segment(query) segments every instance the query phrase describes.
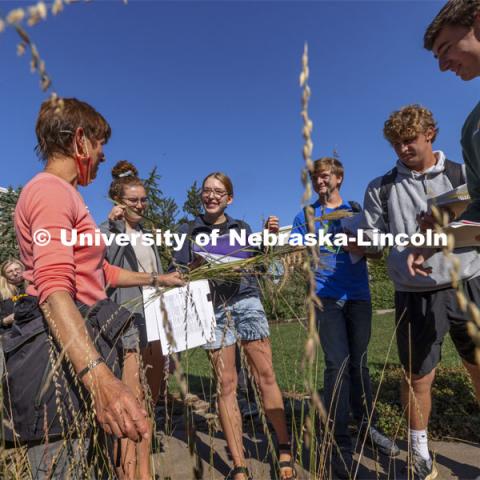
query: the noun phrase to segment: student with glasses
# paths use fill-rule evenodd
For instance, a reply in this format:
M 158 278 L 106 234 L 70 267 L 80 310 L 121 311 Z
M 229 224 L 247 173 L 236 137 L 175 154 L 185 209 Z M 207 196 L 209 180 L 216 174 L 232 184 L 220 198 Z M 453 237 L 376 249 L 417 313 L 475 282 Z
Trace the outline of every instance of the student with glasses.
M 138 169 L 127 161 L 121 160 L 112 169 L 113 180 L 109 190 L 109 196 L 116 204 L 111 210 L 107 221 L 101 224 L 100 229 L 105 234 L 129 234 L 131 238 L 136 237 L 136 241 L 132 241 L 127 245 L 119 247 L 114 240 L 107 250 L 107 258 L 110 264 L 137 272 L 144 272 L 155 275 L 163 270 L 156 246 L 143 245 L 141 238 L 144 231 L 141 223 L 148 203 L 148 198 L 143 182 L 138 176 Z M 135 314 L 135 322 L 124 333 L 122 339 L 124 349 L 128 352 L 127 356 L 124 381 L 135 391 L 140 401 L 145 402 L 144 391 L 139 377 L 140 365 L 140 352 L 144 367 L 145 375 L 152 397 L 151 408 L 155 407 L 160 391 L 164 389 L 164 371 L 165 361 L 159 341 L 147 343 L 142 286 L 133 286 L 126 288 L 110 288 L 106 291 L 110 298 L 118 304 L 122 305 Z M 122 440 L 121 449 L 121 460 L 126 478 L 150 478 L 150 467 L 149 460 L 151 439 L 136 445 L 126 440 Z
M 251 371 L 258 387 L 264 410 L 275 431 L 279 444 L 279 478 L 283 480 L 292 479 L 296 477 L 284 409 L 283 399 L 274 374 L 268 323 L 260 300 L 257 279 L 251 275 L 244 275 L 240 282 L 216 281 L 211 283 L 211 287 L 216 319 L 215 340 L 205 345 L 218 383 L 218 413 L 227 444 L 231 453 L 234 465 L 230 475 L 233 480 L 242 480 L 250 478 L 246 465 L 243 447 L 242 432 L 242 423 L 236 395 L 237 385 L 237 375 L 235 358 L 236 342 L 240 341 Z M 195 253 L 199 247 L 195 244 L 195 237 L 201 233 L 210 233 L 218 229 L 220 236 L 227 235 L 230 230 L 246 230 L 247 235 L 251 233 L 250 226 L 244 222 L 233 218 L 225 213 L 226 208 L 233 202 L 233 186 L 229 177 L 222 173 L 216 172 L 207 176 L 202 183 L 201 197 L 205 213 L 179 228 L 180 233 L 187 234 L 189 239 L 181 250 L 175 253 L 175 262 L 182 265 L 190 265 L 195 259 Z M 272 231 L 278 231 L 278 220 L 271 216 L 266 226 Z M 247 258 L 251 253 L 236 246 L 231 253 Z M 225 251 L 217 250 L 213 244 L 206 247 L 212 255 L 226 255 Z M 226 245 L 219 241 L 217 245 Z

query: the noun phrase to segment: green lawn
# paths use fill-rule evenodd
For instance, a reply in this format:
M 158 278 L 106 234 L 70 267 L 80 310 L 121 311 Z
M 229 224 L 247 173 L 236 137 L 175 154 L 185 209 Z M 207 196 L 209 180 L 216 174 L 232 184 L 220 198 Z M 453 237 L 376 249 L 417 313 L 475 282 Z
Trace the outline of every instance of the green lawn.
M 304 392 L 305 371 L 302 362 L 306 337 L 306 327 L 296 321 L 295 323 L 271 325 L 271 337 L 275 371 L 281 390 L 292 392 Z M 386 363 L 390 366 L 399 366 L 394 335 L 394 321 L 393 314 L 374 315 L 372 337 L 369 347 L 369 365 L 373 377 L 377 377 Z M 213 388 L 209 385 L 210 369 L 206 354 L 202 349 L 195 349 L 183 354 L 182 364 L 190 379 L 191 388 L 194 392 L 199 387 L 203 390 Z M 441 365 L 447 367 L 459 367 L 461 363 L 452 343 L 448 336 L 443 348 L 443 357 Z M 320 350 L 315 370 L 317 387 L 321 388 L 323 384 L 323 354 Z
M 443 349 L 443 358 L 432 391 L 433 407 L 429 425 L 429 432 L 433 438 L 440 439 L 450 437 L 461 438 L 476 442 L 480 442 L 480 414 L 470 381 L 463 368 L 460 360 L 449 337 L 447 337 Z M 373 322 L 373 331 L 369 349 L 369 363 L 374 396 L 378 395 L 376 410 L 379 415 L 379 426 L 390 435 L 405 438 L 407 430 L 400 399 L 400 382 L 402 375 L 396 351 L 393 314 L 374 315 Z M 302 363 L 306 338 L 306 329 L 301 323 L 271 324 L 271 336 L 275 370 L 280 387 L 283 391 L 300 394 L 306 392 L 305 383 L 307 372 Z M 182 364 L 187 374 L 189 391 L 209 399 L 215 391 L 215 385 L 212 379 L 206 353 L 201 349 L 194 349 L 182 355 Z M 323 387 L 323 354 L 320 350 L 313 373 L 318 390 Z M 175 381 L 170 386 L 175 390 Z

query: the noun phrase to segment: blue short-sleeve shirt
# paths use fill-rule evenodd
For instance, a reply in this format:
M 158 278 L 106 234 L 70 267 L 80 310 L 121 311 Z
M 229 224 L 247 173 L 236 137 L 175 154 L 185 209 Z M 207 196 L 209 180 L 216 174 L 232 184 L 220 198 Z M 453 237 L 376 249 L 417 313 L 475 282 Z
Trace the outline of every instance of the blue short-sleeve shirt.
M 331 298 L 339 300 L 370 300 L 367 263 L 365 257 L 353 264 L 348 252 L 344 251 L 341 247 L 333 247 L 329 245 L 319 246 L 321 267 L 315 271 L 316 287 L 317 296 L 321 298 Z M 323 230 L 327 233 L 337 234 L 343 231 L 340 220 L 333 220 L 324 222 L 319 221 L 315 222 L 315 232 Z M 315 218 L 342 209 L 352 211 L 350 205 L 345 203 L 336 208 L 328 208 L 321 205 L 318 200 L 313 205 Z M 299 233 L 303 235 L 309 232 L 303 210 L 294 218 L 292 233 Z

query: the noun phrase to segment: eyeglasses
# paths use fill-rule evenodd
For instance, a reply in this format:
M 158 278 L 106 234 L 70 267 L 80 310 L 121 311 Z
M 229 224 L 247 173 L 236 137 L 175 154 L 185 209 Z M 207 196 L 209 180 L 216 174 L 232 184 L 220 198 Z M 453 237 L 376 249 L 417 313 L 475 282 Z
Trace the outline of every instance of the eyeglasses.
M 228 192 L 224 190 L 216 189 L 206 188 L 202 190 L 202 195 L 206 197 L 208 197 L 211 195 L 212 195 L 216 198 L 221 198 L 228 194 Z
M 147 204 L 148 202 L 148 198 L 146 197 L 143 197 L 139 198 L 123 198 L 123 201 L 127 204 L 133 205 L 137 205 L 139 202 L 143 205 Z

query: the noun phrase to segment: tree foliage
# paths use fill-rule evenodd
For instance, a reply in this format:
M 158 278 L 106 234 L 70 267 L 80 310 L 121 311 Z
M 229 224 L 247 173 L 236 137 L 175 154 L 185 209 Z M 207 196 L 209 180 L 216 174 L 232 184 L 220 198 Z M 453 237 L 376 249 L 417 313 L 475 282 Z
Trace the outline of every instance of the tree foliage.
M 19 258 L 19 253 L 16 238 L 13 220 L 14 212 L 17 201 L 21 191 L 21 186 L 14 190 L 11 186 L 6 193 L 0 193 L 0 263 L 12 257 Z
M 154 231 L 158 229 L 165 231 L 169 230 L 173 232 L 177 230 L 179 224 L 190 220 L 194 217 L 202 213 L 202 205 L 200 193 L 201 188 L 197 186 L 197 181 L 194 181 L 186 193 L 186 198 L 181 211 L 173 197 L 165 196 L 160 186 L 161 176 L 157 172 L 157 167 L 154 167 L 145 180 L 144 183 L 149 201 L 145 214 L 145 218 L 144 225 L 147 230 Z M 172 258 L 171 249 L 163 245 L 157 247 L 162 259 L 162 264 L 165 269 L 168 266 Z
M 164 231 L 168 230 L 172 231 L 176 230 L 177 218 L 179 211 L 178 207 L 174 199 L 170 197 L 166 197 L 160 187 L 161 176 L 157 172 L 157 168 L 155 166 L 144 181 L 144 185 L 146 190 L 149 201 L 146 209 L 145 216 L 144 227 L 153 232 L 158 229 Z M 170 249 L 164 245 L 157 246 L 162 262 L 162 266 L 166 269 L 172 258 Z
M 188 216 L 183 219 L 187 221 L 192 219 L 199 215 L 203 212 L 203 206 L 201 198 L 201 187 L 197 187 L 197 182 L 196 179 L 187 191 L 187 196 L 186 200 L 183 205 L 183 212 Z
M 388 252 L 385 252 L 382 258 L 378 260 L 368 260 L 369 276 L 369 280 L 372 302 L 373 310 L 390 309 L 394 308 L 394 286 L 388 275 L 386 261 Z

